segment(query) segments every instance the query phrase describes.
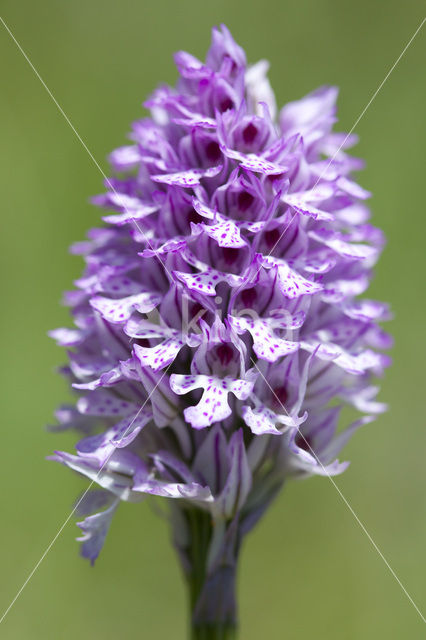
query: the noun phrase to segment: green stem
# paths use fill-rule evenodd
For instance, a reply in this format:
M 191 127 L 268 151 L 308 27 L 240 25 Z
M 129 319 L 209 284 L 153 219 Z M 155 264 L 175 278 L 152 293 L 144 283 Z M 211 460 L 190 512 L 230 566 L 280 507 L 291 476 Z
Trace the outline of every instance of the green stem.
M 191 640 L 237 640 L 237 634 L 235 626 L 216 624 L 212 625 L 203 625 L 192 627 L 190 636 Z
M 200 509 L 191 509 L 186 512 L 190 541 L 186 551 L 188 562 L 188 569 L 186 573 L 189 590 L 191 621 L 190 636 L 191 640 L 236 640 L 237 636 L 236 627 L 236 609 L 235 586 L 236 558 L 239 548 L 232 543 L 225 544 L 214 567 L 208 570 L 207 565 L 208 555 L 213 534 L 213 526 L 210 515 Z

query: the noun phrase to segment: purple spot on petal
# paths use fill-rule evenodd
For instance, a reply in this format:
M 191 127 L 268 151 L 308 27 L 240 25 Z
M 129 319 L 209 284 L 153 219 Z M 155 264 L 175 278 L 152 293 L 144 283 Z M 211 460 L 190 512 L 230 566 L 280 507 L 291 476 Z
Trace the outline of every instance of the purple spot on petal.
M 243 212 L 245 211 L 253 204 L 254 198 L 249 192 L 245 191 L 241 191 L 238 195 L 238 208 Z
M 233 108 L 234 104 L 230 97 L 225 97 L 220 103 L 219 108 L 221 112 L 224 112 L 232 108 Z
M 243 133 L 243 139 L 246 144 L 250 144 L 253 142 L 257 135 L 258 131 L 254 124 L 250 123 L 244 128 Z
M 207 145 L 205 149 L 207 158 L 213 162 L 217 162 L 220 160 L 221 156 L 221 152 L 218 143 L 215 141 L 210 141 Z

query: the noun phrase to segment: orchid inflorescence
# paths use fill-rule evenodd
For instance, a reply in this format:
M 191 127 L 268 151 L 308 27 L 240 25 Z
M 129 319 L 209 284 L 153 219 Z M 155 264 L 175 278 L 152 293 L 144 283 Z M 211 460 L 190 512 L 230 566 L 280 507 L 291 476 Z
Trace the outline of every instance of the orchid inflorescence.
M 234 581 L 239 545 L 289 476 L 336 475 L 348 466 L 335 458 L 355 430 L 386 408 L 376 400 L 372 377 L 381 374 L 389 359 L 379 351 L 390 347 L 390 340 L 377 323 L 390 315 L 386 304 L 359 297 L 367 288 L 384 242 L 382 232 L 369 224 L 369 211 L 363 202 L 371 195 L 352 180 L 351 173 L 362 168 L 362 161 L 345 153 L 356 142 L 355 136 L 332 132 L 336 117 L 337 89 L 323 87 L 277 112 L 265 61 L 247 67 L 245 54 L 224 26 L 215 30 L 205 64 L 184 51 L 174 56 L 180 76 L 177 88 L 159 87 L 145 104 L 151 115 L 132 124 L 131 144 L 118 149 L 109 156 L 114 176 L 106 181 L 107 193 L 94 198 L 94 203 L 108 210 L 104 226 L 90 230 L 87 241 L 73 245 L 72 252 L 85 257 L 86 269 L 75 290 L 65 295 L 74 317 L 75 328 L 52 331 L 59 344 L 70 349 L 66 372 L 79 396 L 76 406 L 62 406 L 57 413 L 61 429 L 73 428 L 82 435 L 74 455 L 57 451 L 52 458 L 96 482 L 100 489 L 90 490 L 79 502 L 82 554 L 93 562 L 98 555 L 120 500 L 138 502 L 148 495 L 169 498 L 173 538 L 191 587 L 191 602 L 194 628 L 219 624 L 231 630 L 235 622 Z M 347 404 L 363 415 L 338 433 L 339 416 Z

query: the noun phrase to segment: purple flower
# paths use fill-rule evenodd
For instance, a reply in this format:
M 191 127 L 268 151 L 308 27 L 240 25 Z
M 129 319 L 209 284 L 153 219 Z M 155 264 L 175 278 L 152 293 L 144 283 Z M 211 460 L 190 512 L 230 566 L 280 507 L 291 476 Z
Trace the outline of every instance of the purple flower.
M 58 452 L 52 458 L 93 480 L 103 488 L 87 495 L 80 505 L 83 555 L 94 561 L 102 546 L 113 515 L 120 500 L 139 501 L 147 494 L 170 498 L 174 539 L 188 577 L 203 570 L 204 584 L 194 600 L 195 620 L 232 619 L 232 587 L 223 567 L 232 575 L 240 542 L 289 476 L 337 474 L 348 466 L 335 458 L 354 431 L 386 407 L 374 399 L 377 390 L 370 382 L 389 362 L 380 351 L 390 346 L 390 339 L 376 323 L 389 317 L 387 305 L 363 298 L 384 242 L 382 232 L 369 224 L 369 211 L 364 203 L 370 194 L 354 182 L 351 174 L 364 163 L 346 153 L 356 137 L 332 132 L 336 117 L 337 88 L 325 86 L 277 111 L 264 60 L 249 68 L 242 50 L 225 27 L 213 30 L 213 42 L 205 63 L 182 51 L 174 56 L 180 76 L 176 88 L 161 86 L 146 103 L 151 115 L 134 123 L 129 144 L 116 150 L 109 157 L 115 176 L 106 182 L 107 192 L 93 201 L 107 210 L 104 227 L 90 230 L 87 241 L 73 246 L 73 252 L 85 256 L 86 269 L 75 290 L 65 296 L 74 316 L 75 328 L 52 331 L 59 344 L 71 349 L 65 371 L 79 395 L 76 408 L 62 407 L 57 414 L 63 428 L 74 428 L 82 434 L 74 455 Z M 209 530 L 204 549 L 207 567 L 197 568 L 190 535 L 205 521 Z M 338 433 L 339 416 L 344 405 L 353 405 L 363 416 Z M 219 586 L 230 596 L 221 614 L 210 598 Z

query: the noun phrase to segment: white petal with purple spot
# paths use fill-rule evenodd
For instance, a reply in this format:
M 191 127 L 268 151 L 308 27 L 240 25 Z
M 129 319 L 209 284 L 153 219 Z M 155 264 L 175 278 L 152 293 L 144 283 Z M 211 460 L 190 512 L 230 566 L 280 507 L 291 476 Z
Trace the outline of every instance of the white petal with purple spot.
M 161 297 L 158 293 L 152 292 L 145 292 L 119 299 L 111 299 L 100 296 L 96 296 L 90 300 L 90 305 L 104 317 L 108 321 L 114 323 L 123 323 L 127 321 L 135 310 L 141 313 L 148 313 L 154 309 L 161 301 Z
M 242 400 L 247 398 L 253 388 L 253 381 L 237 380 L 228 377 L 220 379 L 212 376 L 202 375 L 193 376 L 189 375 L 172 374 L 170 381 L 171 388 L 176 394 L 181 395 L 196 389 L 204 389 L 203 394 L 198 404 L 185 409 L 184 413 L 187 420 L 194 428 L 199 429 L 209 426 L 214 423 L 226 419 L 231 413 L 231 409 L 228 403 L 228 394 L 233 393 L 238 399 Z

